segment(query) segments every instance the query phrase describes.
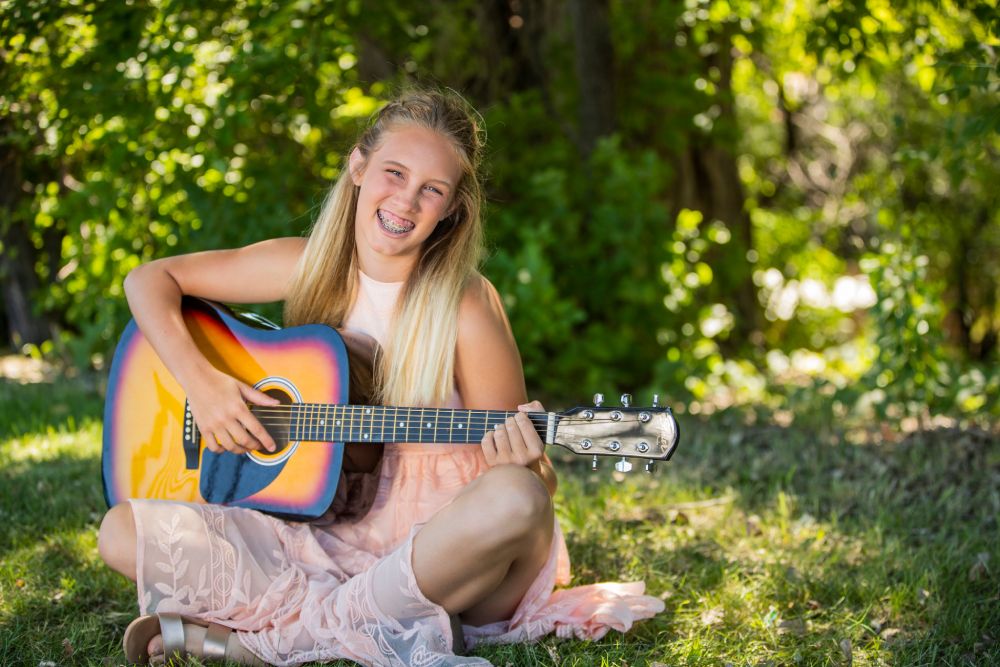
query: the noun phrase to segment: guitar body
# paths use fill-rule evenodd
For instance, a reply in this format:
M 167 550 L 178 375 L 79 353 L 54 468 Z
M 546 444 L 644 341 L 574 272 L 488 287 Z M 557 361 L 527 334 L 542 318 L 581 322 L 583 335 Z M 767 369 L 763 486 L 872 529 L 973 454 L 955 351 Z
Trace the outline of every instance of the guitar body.
M 203 445 L 186 402 L 184 392 L 132 320 L 117 346 L 110 373 L 105 411 L 102 464 L 105 497 L 110 506 L 130 498 L 154 498 L 201 503 L 218 503 L 251 508 L 298 519 L 318 518 L 331 507 L 341 477 L 345 442 L 288 442 L 288 429 L 272 425 L 267 428 L 280 448 L 275 453 L 255 452 L 244 455 L 211 452 Z M 186 297 L 182 306 L 184 320 L 201 352 L 216 368 L 287 403 L 344 404 L 353 398 L 364 403 L 370 394 L 372 345 L 358 337 L 343 338 L 334 328 L 316 324 L 280 329 L 260 325 L 265 321 L 237 315 L 220 305 Z M 352 393 L 351 380 L 358 379 Z

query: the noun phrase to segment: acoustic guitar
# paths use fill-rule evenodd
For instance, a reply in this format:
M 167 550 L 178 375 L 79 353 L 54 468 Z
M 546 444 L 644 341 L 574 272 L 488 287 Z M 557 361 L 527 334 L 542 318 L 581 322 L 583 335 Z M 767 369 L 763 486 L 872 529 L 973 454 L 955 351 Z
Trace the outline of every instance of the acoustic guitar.
M 506 411 L 384 406 L 371 404 L 374 343 L 367 337 L 316 323 L 282 329 L 251 313 L 239 313 L 214 302 L 185 297 L 182 304 L 183 318 L 199 349 L 215 367 L 282 401 L 278 406 L 249 406 L 278 445 L 276 452 L 217 453 L 205 448 L 182 389 L 132 320 L 117 345 L 111 368 L 105 409 L 102 461 L 104 493 L 109 506 L 131 498 L 152 498 L 247 507 L 292 519 L 307 520 L 328 515 L 336 497 L 344 497 L 352 460 L 379 460 L 383 442 L 479 444 L 485 433 L 514 413 Z M 601 398 L 594 407 L 578 407 L 565 412 L 528 413 L 544 443 L 559 445 L 577 454 L 591 456 L 595 468 L 599 456 L 620 456 L 615 469 L 626 471 L 632 468 L 626 457 L 646 458 L 648 471 L 655 460 L 669 460 L 679 441 L 678 424 L 667 406 L 633 407 L 625 394 L 622 407 L 603 407 Z

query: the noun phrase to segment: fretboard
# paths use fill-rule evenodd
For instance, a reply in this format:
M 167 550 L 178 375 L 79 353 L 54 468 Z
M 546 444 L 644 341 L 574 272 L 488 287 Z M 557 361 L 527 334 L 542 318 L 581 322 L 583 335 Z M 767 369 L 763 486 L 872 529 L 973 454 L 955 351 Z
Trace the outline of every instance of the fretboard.
M 487 432 L 517 413 L 509 411 L 341 405 L 297 403 L 277 406 L 252 406 L 251 410 L 269 431 L 287 429 L 287 439 L 292 441 L 339 442 L 479 443 Z M 545 441 L 550 418 L 558 422 L 558 415 L 547 413 L 527 413 L 540 437 Z

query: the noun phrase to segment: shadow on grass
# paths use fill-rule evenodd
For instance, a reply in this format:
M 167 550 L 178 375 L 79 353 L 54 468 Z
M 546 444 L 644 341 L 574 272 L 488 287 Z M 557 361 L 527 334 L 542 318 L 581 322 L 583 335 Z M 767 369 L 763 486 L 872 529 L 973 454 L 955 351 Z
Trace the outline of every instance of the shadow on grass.
M 100 461 L 92 456 L 62 453 L 51 458 L 10 463 L 0 468 L 0 486 L 3 490 L 0 507 L 4 520 L 0 526 L 0 558 L 5 558 L 9 551 L 42 541 L 52 535 L 67 531 L 88 528 L 95 531 L 107 508 L 101 486 Z
M 847 659 L 852 646 L 880 651 L 897 664 L 992 664 L 1000 655 L 1000 579 L 997 566 L 1000 561 L 1000 440 L 996 431 L 945 429 L 902 436 L 892 432 L 864 433 L 830 429 L 781 428 L 773 425 L 746 426 L 736 413 L 719 415 L 711 421 L 688 424 L 688 438 L 669 471 L 668 483 L 710 495 L 733 493 L 736 498 L 722 521 L 737 524 L 728 534 L 724 577 L 755 578 L 755 571 L 764 571 L 760 593 L 773 600 L 773 608 L 759 621 L 778 646 L 800 638 L 842 649 L 843 657 L 832 651 L 833 658 Z M 672 567 L 672 574 L 694 583 L 682 597 L 684 603 L 710 597 L 719 583 L 712 566 L 695 580 Z
M 92 378 L 32 383 L 19 383 L 6 378 L 0 378 L 0 441 L 11 438 L 54 431 L 72 431 L 85 422 L 102 419 L 104 399 L 97 380 Z

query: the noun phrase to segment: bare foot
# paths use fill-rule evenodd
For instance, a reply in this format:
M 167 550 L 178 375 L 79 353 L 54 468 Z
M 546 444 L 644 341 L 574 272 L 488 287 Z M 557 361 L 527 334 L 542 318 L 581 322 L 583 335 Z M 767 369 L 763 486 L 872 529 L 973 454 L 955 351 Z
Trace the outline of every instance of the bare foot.
M 206 628 L 196 624 L 184 623 L 185 648 L 188 654 L 193 655 L 199 655 L 204 642 Z M 163 646 L 162 635 L 157 635 L 150 640 L 148 647 L 148 652 L 151 664 L 163 664 L 165 661 Z
M 266 667 L 266 664 L 255 655 L 249 651 L 239 642 L 236 633 L 231 633 L 227 639 L 226 650 L 226 661 L 233 663 L 258 667 Z M 207 628 L 198 624 L 184 622 L 185 649 L 190 656 L 201 656 Z M 163 653 L 163 646 L 162 635 L 156 635 L 150 641 L 147 648 L 151 664 L 164 664 L 166 659 Z

